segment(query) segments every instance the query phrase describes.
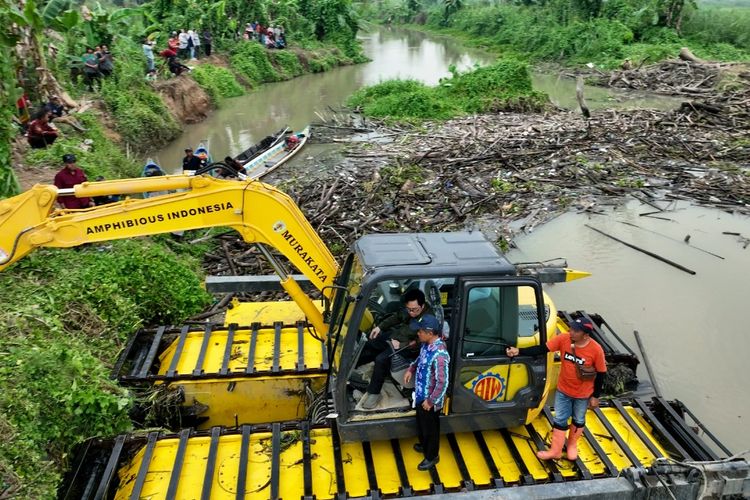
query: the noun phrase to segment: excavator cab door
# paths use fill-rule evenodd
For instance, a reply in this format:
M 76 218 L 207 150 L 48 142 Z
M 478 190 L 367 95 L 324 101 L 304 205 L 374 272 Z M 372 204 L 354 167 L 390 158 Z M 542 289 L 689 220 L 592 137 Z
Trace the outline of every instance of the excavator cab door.
M 456 333 L 450 340 L 453 369 L 449 413 L 453 415 L 472 414 L 474 418 L 458 420 L 465 422 L 476 419 L 477 424 L 487 429 L 487 423 L 478 423 L 489 419 L 501 428 L 524 423 L 529 409 L 538 407 L 546 378 L 546 357 L 509 359 L 505 353 L 507 346 L 525 346 L 546 341 L 545 316 L 541 286 L 537 280 L 513 276 L 506 279 L 483 279 L 463 278 L 458 281 L 458 297 L 459 311 Z

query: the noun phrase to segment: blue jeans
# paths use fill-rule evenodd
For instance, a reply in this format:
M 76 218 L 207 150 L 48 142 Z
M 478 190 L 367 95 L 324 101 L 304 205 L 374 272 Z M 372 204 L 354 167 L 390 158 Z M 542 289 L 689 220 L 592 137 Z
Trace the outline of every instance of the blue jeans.
M 577 427 L 583 427 L 585 424 L 585 419 L 589 398 L 573 398 L 564 394 L 558 390 L 556 393 L 554 406 L 555 412 L 553 421 L 554 427 L 564 430 L 568 428 L 568 420 L 572 415 L 572 423 Z

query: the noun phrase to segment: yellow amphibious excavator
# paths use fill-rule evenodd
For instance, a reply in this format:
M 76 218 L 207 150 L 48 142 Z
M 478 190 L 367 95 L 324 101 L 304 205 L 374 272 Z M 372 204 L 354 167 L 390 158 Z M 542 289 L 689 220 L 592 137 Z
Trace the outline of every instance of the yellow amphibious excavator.
M 479 232 L 390 234 L 371 234 L 356 241 L 341 268 L 290 197 L 261 182 L 221 180 L 205 176 L 169 176 L 79 184 L 68 191 L 40 185 L 14 198 L 0 200 L 0 271 L 38 247 L 70 247 L 87 243 L 191 229 L 223 226 L 233 228 L 267 258 L 292 302 L 235 303 L 223 325 L 155 329 L 132 336 L 113 373 L 123 383 L 165 384 L 182 392 L 187 404 L 205 408 L 195 426 L 173 434 L 157 431 L 88 442 L 60 496 L 64 498 L 328 498 L 398 496 L 524 486 L 526 494 L 555 498 L 609 494 L 623 498 L 670 490 L 691 499 L 702 488 L 719 495 L 749 493 L 748 464 L 743 460 L 721 460 L 713 447 L 722 445 L 705 443 L 688 423 L 701 424 L 677 401 L 616 400 L 590 413 L 578 461 L 539 462 L 534 455 L 550 432 L 551 409 L 545 405 L 558 375 L 554 355 L 507 358 L 505 346 L 537 346 L 566 328 L 573 315 L 557 311 L 542 289 L 542 282 L 568 281 L 585 274 L 567 270 L 513 266 Z M 350 380 L 366 333 L 380 318 L 402 307 L 400 296 L 412 287 L 422 289 L 448 335 L 451 380 L 442 416 L 441 464 L 427 472 L 418 471 L 413 411 L 397 377 L 386 384 L 384 404 L 375 411 L 361 411 Z M 84 210 L 52 210 L 58 195 L 93 196 L 124 195 L 176 189 L 176 193 L 145 199 L 131 199 Z M 312 300 L 271 250 L 281 253 L 323 298 Z M 239 285 L 250 291 L 268 287 L 267 277 L 252 277 Z M 607 345 L 606 323 L 598 317 L 596 339 Z

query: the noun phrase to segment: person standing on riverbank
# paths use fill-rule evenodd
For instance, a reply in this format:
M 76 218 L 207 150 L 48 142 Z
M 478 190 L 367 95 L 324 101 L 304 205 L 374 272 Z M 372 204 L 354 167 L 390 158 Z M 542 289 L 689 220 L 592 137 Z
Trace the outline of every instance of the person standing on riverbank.
M 65 154 L 62 159 L 64 164 L 63 168 L 55 175 L 54 184 L 58 189 L 68 189 L 72 188 L 76 185 L 86 182 L 87 178 L 85 174 L 76 164 L 76 157 L 72 154 Z M 71 195 L 65 196 L 58 196 L 58 202 L 64 209 L 80 209 L 94 206 L 94 202 L 91 198 L 85 197 L 80 198 Z
M 508 347 L 505 352 L 511 358 L 520 354 L 532 356 L 544 355 L 548 352 L 560 352 L 561 364 L 554 406 L 555 411 L 550 448 L 545 451 L 537 451 L 537 457 L 542 460 L 553 460 L 561 458 L 563 445 L 565 444 L 565 434 L 568 429 L 568 420 L 573 417 L 568 438 L 566 455 L 569 460 L 573 461 L 577 459 L 577 442 L 583 432 L 587 408 L 599 407 L 599 397 L 603 388 L 606 365 L 604 352 L 600 345 L 590 337 L 594 330 L 593 324 L 587 318 L 577 318 L 570 323 L 570 331 L 556 336 L 547 341 L 546 345 L 526 348 Z
M 143 53 L 146 58 L 147 69 L 147 73 L 152 73 L 155 69 L 155 65 L 153 49 L 154 42 L 150 40 L 145 39 L 142 46 Z
M 415 444 L 415 450 L 424 453 L 424 459 L 416 467 L 423 472 L 435 467 L 439 460 L 440 428 L 440 413 L 443 406 L 449 380 L 449 371 L 450 357 L 445 344 L 441 337 L 441 325 L 435 316 L 428 314 L 418 318 L 413 319 L 411 323 L 417 330 L 418 340 L 422 343 L 418 359 L 412 363 L 404 376 L 404 384 L 408 385 L 415 375 L 414 398 L 419 443 Z
M 202 33 L 202 41 L 204 49 L 204 53 L 207 57 L 211 57 L 212 47 L 212 32 L 208 29 L 204 29 Z
M 178 56 L 182 59 L 188 58 L 188 46 L 190 38 L 188 34 L 185 29 L 181 29 L 178 38 L 179 45 Z

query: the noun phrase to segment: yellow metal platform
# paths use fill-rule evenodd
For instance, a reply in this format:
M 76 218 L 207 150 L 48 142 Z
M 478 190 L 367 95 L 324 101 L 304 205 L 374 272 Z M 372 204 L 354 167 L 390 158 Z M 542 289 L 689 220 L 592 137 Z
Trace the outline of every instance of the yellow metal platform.
M 316 392 L 323 387 L 328 367 L 328 352 L 325 345 L 310 334 L 300 311 L 293 302 L 245 303 L 230 310 L 226 318 L 230 326 L 213 325 L 140 331 L 133 337 L 116 368 L 116 378 L 124 385 L 165 383 L 184 392 L 186 406 L 197 404 L 209 407 L 201 416 L 209 418 L 203 425 L 207 428 L 218 425 L 231 426 L 239 422 L 252 424 L 273 421 L 284 421 L 304 418 L 306 410 L 303 400 L 307 387 Z M 274 323 L 269 318 L 284 319 Z M 241 327 L 236 324 L 250 325 Z
M 266 499 L 271 498 L 334 498 L 345 492 L 350 497 L 368 496 L 372 490 L 382 495 L 399 495 L 496 487 L 512 484 L 522 485 L 617 476 L 620 470 L 629 467 L 648 467 L 658 456 L 667 456 L 652 428 L 637 408 L 619 405 L 589 412 L 587 416 L 587 432 L 580 445 L 580 459 L 574 463 L 564 459 L 545 463 L 538 460 L 535 453 L 551 429 L 547 414 L 541 416 L 530 426 L 442 436 L 440 462 L 433 471 L 420 472 L 416 466 L 423 457 L 413 449 L 414 439 L 356 443 L 339 443 L 332 428 L 311 429 L 305 425 L 243 426 L 233 432 L 218 428 L 197 436 L 189 430 L 164 438 L 152 432 L 141 449 L 121 466 L 118 473 L 119 483 L 115 499 L 209 498 L 213 499 L 230 498 Z

